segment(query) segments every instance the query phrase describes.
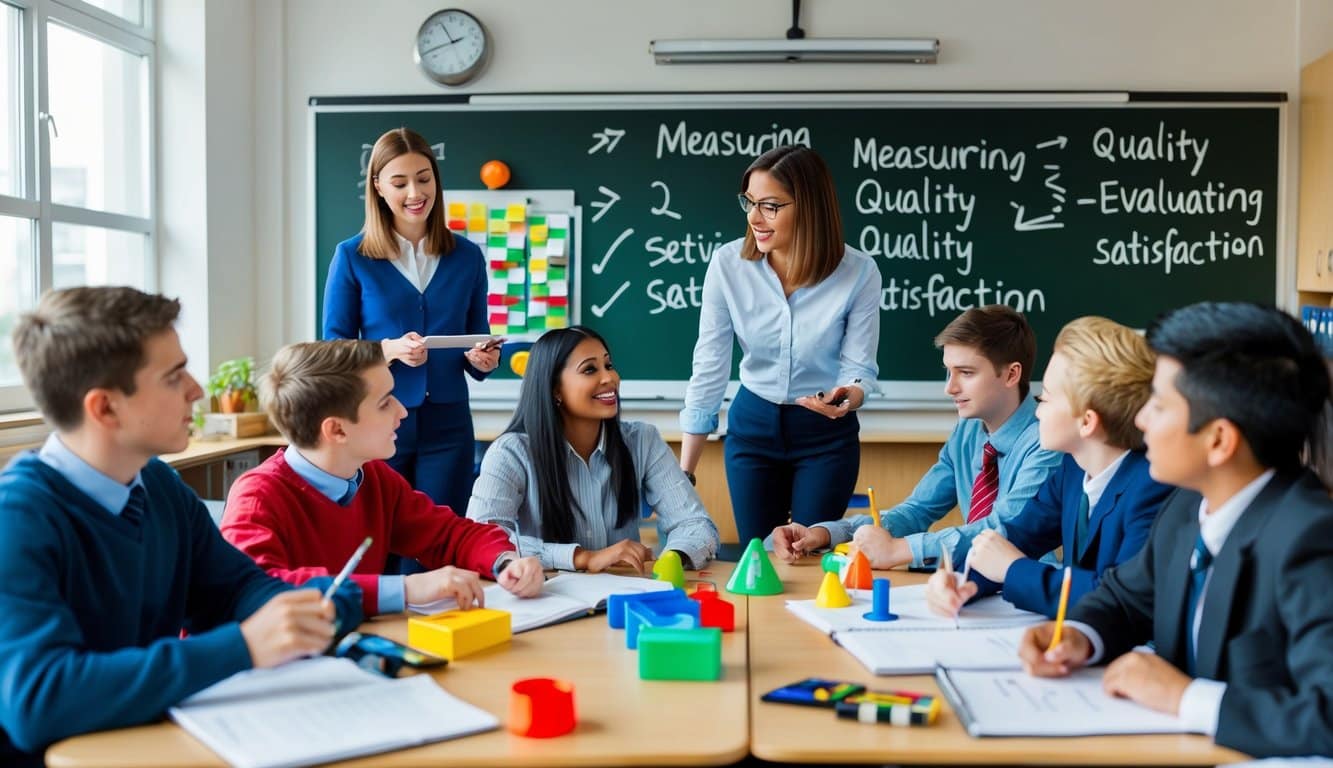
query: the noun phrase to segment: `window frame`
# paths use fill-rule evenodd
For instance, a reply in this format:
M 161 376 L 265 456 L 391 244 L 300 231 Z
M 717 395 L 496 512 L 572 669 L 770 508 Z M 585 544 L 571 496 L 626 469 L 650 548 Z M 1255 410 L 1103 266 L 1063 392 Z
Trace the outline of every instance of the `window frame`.
M 20 21 L 19 89 L 22 117 L 17 138 L 22 146 L 18 195 L 0 194 L 0 215 L 30 220 L 36 260 L 34 298 L 53 285 L 53 225 L 72 224 L 143 235 L 145 239 L 145 290 L 155 291 L 159 283 L 157 185 L 157 58 L 153 0 L 139 0 L 143 22 L 138 24 L 80 0 L 0 0 L 0 5 L 18 9 Z M 137 216 L 53 203 L 51 197 L 51 139 L 59 129 L 60 116 L 49 116 L 48 28 L 51 22 L 145 60 L 147 215 Z M 33 408 L 33 400 L 24 386 L 0 386 L 0 412 Z

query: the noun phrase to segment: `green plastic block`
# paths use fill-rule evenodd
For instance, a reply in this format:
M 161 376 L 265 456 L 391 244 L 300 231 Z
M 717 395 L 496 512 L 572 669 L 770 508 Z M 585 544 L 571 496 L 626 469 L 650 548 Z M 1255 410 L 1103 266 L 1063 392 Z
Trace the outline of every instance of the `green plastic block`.
M 721 630 L 715 627 L 683 629 L 645 626 L 640 629 L 638 638 L 639 668 L 640 678 L 644 680 L 682 680 L 715 681 L 721 678 Z

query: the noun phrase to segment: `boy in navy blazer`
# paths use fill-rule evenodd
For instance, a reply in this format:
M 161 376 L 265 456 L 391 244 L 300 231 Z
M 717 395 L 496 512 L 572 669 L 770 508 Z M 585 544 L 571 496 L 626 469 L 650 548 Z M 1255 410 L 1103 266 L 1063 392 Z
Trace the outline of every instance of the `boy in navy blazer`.
M 1019 651 L 1027 670 L 1039 676 L 1060 676 L 1085 665 L 1109 661 L 1102 680 L 1106 691 L 1181 718 L 1189 729 L 1214 736 L 1216 743 L 1258 756 L 1333 754 L 1333 502 L 1315 475 L 1300 464 L 1307 442 L 1317 456 L 1324 436 L 1314 431 L 1329 407 L 1329 372 L 1309 333 L 1293 318 L 1270 307 L 1237 303 L 1202 303 L 1171 312 L 1148 329 L 1148 341 L 1159 354 L 1151 398 L 1139 415 L 1154 479 L 1182 487 L 1164 505 L 1141 554 L 1109 572 L 1100 585 L 1071 610 L 1059 644 L 1047 651 L 1054 627 L 1050 622 L 1027 631 Z M 1156 652 L 1131 650 L 1151 640 Z
M 948 572 L 938 571 L 928 583 L 927 601 L 935 611 L 951 616 L 970 598 L 999 591 L 1015 606 L 1054 617 L 1058 607 L 1063 570 L 1038 559 L 1062 545 L 1065 564 L 1072 569 L 1071 604 L 1095 587 L 1107 569 L 1130 558 L 1142 548 L 1156 514 L 1171 489 L 1151 479 L 1142 448 L 1142 433 L 1133 423 L 1136 414 L 1149 397 L 1155 359 L 1146 342 L 1131 329 L 1102 317 L 1083 317 L 1070 322 L 1060 333 L 1045 372 L 1037 413 L 1042 448 L 1066 453 L 1060 465 L 1018 515 L 998 531 L 983 531 L 968 548 L 960 546 L 950 555 L 958 571 L 966 560 L 971 566 L 971 580 L 961 585 Z

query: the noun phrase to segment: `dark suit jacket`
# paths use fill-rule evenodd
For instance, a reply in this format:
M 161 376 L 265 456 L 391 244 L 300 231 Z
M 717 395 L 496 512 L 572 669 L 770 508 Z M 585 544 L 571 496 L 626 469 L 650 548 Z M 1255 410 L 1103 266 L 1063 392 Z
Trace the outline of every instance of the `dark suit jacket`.
M 1333 502 L 1313 473 L 1302 471 L 1275 474 L 1239 519 L 1214 560 L 1201 618 L 1196 661 L 1198 676 L 1227 683 L 1217 723 L 1216 743 L 1257 756 L 1333 754 Z M 1190 558 L 1198 532 L 1199 493 L 1179 491 L 1167 499 L 1142 553 L 1105 574 L 1101 585 L 1070 610 L 1068 618 L 1091 625 L 1103 638 L 1106 660 L 1113 660 L 1139 644 L 1153 639 L 1157 654 L 1183 670 Z
M 1105 570 L 1129 559 L 1141 550 L 1163 501 L 1173 489 L 1150 478 L 1147 461 L 1142 452 L 1131 451 L 1124 459 L 1091 512 L 1087 540 L 1078 552 L 1073 542 L 1083 489 L 1084 470 L 1068 454 L 1018 516 L 1004 525 L 1003 532 L 1007 539 L 1027 556 L 1009 567 L 1002 588 L 1003 597 L 1017 607 L 1053 617 L 1057 614 L 1063 571 L 1038 559 L 1058 546 L 1063 546 L 1064 564 L 1073 567 L 1070 596 L 1071 606 L 1096 586 Z M 976 574 L 981 594 L 997 592 L 1001 587 Z

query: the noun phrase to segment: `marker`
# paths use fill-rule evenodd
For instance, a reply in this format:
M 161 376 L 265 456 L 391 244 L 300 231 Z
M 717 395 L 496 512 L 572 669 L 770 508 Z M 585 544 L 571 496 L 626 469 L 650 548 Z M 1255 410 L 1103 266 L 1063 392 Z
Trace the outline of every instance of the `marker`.
M 354 552 L 323 595 L 323 600 L 329 600 L 352 572 L 372 544 L 373 538 L 368 536 Z
M 1067 566 L 1064 572 L 1055 626 L 1047 652 L 1052 651 L 1061 642 L 1063 626 L 1065 619 L 1072 579 L 1072 568 Z

